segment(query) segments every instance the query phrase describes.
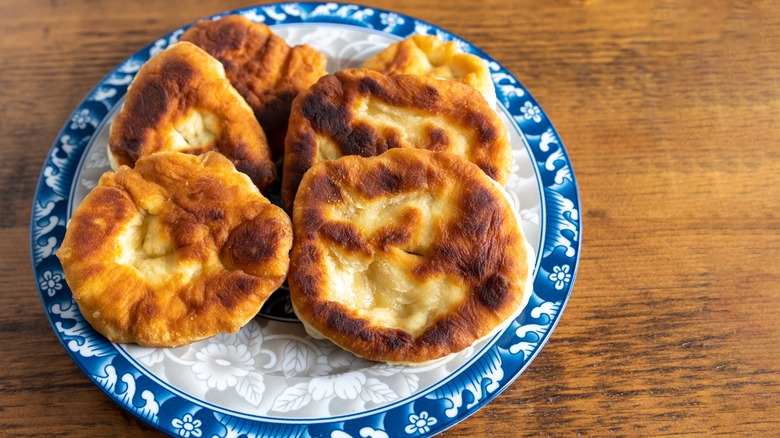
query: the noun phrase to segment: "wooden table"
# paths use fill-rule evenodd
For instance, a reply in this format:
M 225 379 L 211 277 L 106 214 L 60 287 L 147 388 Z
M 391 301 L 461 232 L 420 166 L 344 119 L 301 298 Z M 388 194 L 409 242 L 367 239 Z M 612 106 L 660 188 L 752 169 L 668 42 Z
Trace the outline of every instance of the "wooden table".
M 403 0 L 363 2 L 392 9 L 435 23 L 470 40 L 497 59 L 523 81 L 555 123 L 571 157 L 580 188 L 584 228 L 582 255 L 573 295 L 549 344 L 515 383 L 478 413 L 443 434 L 449 437 L 504 436 L 575 436 L 713 434 L 778 435 L 780 424 L 780 4 L 773 1 L 631 1 L 563 0 L 551 2 L 479 0 L 419 3 Z M 203 16 L 251 3 L 225 0 L 186 3 L 34 0 L 0 2 L 0 206 L 0 273 L 3 285 L 0 297 L 0 435 L 146 436 L 154 433 L 103 395 L 70 360 L 46 320 L 36 290 L 29 256 L 29 221 L 33 192 L 45 158 L 59 129 L 91 87 L 121 61 L 167 31 Z

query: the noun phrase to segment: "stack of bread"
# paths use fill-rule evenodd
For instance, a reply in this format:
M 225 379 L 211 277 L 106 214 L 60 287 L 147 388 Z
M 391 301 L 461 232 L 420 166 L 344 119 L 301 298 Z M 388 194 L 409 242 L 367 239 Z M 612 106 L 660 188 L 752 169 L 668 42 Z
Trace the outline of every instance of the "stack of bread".
M 496 332 L 520 313 L 530 294 L 529 250 L 518 221 L 503 190 L 511 169 L 511 151 L 504 125 L 495 112 L 495 93 L 485 61 L 429 36 L 416 36 L 395 44 L 366 61 L 364 68 L 325 73 L 325 56 L 307 45 L 291 47 L 266 26 L 236 15 L 195 24 L 173 45 L 148 61 L 138 73 L 111 128 L 108 153 L 114 172 L 106 173 L 73 214 L 58 255 L 74 298 L 87 321 L 110 341 L 160 347 L 180 346 L 224 332 L 234 333 L 253 318 L 270 295 L 287 279 L 293 308 L 310 335 L 327 339 L 363 358 L 392 363 L 421 364 L 453 354 Z M 283 208 L 275 206 L 264 196 L 280 188 Z

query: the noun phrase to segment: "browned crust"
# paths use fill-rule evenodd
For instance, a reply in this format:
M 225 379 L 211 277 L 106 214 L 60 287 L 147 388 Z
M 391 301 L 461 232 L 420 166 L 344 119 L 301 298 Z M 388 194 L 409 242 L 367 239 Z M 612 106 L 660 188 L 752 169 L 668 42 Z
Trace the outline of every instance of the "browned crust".
M 485 96 L 486 100 L 494 106 L 496 98 L 494 87 L 487 62 L 483 59 L 473 54 L 462 53 L 454 42 L 444 42 L 435 36 L 416 34 L 403 40 L 392 44 L 384 50 L 366 60 L 362 67 L 380 72 L 388 75 L 407 74 L 435 77 L 440 77 L 464 83 L 476 89 Z
M 253 109 L 256 117 L 268 135 L 274 158 L 283 156 L 284 140 L 293 99 L 302 91 L 308 88 L 326 73 L 326 59 L 324 55 L 309 45 L 291 47 L 280 37 L 273 33 L 268 26 L 254 22 L 240 15 L 229 15 L 217 20 L 202 20 L 186 31 L 179 39 L 197 45 L 216 58 L 224 65 L 228 79 Z
M 293 219 L 295 240 L 291 258 L 291 270 L 288 280 L 292 301 L 299 318 L 342 347 L 370 360 L 406 363 L 420 363 L 439 358 L 466 348 L 516 312 L 523 301 L 528 277 L 527 249 L 518 223 L 503 193 L 474 165 L 452 154 L 396 149 L 377 157 L 367 159 L 351 156 L 316 164 L 304 177 L 296 199 Z M 456 277 L 466 286 L 467 294 L 463 302 L 415 336 L 403 330 L 373 326 L 342 303 L 325 300 L 326 272 L 323 259 L 327 247 L 335 246 L 342 250 L 370 257 L 376 252 L 387 251 L 389 246 L 402 245 L 419 226 L 413 208 L 402 214 L 374 236 L 364 236 L 359 230 L 345 231 L 349 227 L 329 219 L 324 211 L 349 203 L 349 199 L 391 198 L 400 194 L 418 191 L 430 193 L 434 198 L 451 200 L 452 209 L 436 220 L 439 225 L 434 243 L 428 247 L 415 249 L 417 262 L 408 265 L 409 271 L 420 280 L 442 273 Z M 332 231 L 336 223 L 341 224 L 341 232 Z
M 451 42 L 446 43 L 435 36 L 415 34 L 401 41 L 392 44 L 384 50 L 367 59 L 362 67 L 389 75 L 408 74 L 427 74 L 432 69 L 430 57 L 435 53 L 441 59 L 437 61 L 447 60 L 452 61 L 452 57 L 456 55 L 461 58 L 465 58 L 471 61 L 475 69 L 486 62 L 475 55 L 459 53 L 456 44 Z M 469 85 L 474 86 L 471 82 Z
M 506 184 L 511 166 L 511 149 L 504 124 L 475 89 L 460 83 L 410 75 L 385 76 L 377 72 L 363 69 L 354 69 L 337 72 L 324 77 L 308 90 L 301 94 L 294 100 L 286 143 L 282 190 L 284 205 L 289 212 L 303 174 L 317 161 L 318 140 L 325 137 L 335 142 L 341 155 L 375 156 L 391 148 L 410 147 L 440 151 L 450 150 L 451 146 L 445 130 L 428 125 L 426 134 L 415 144 L 402 141 L 398 131 L 386 130 L 380 132 L 371 124 L 355 120 L 354 109 L 358 101 L 368 96 L 420 116 L 441 116 L 450 124 L 474 133 L 476 138 L 468 147 L 464 158 L 476 164 L 492 178 L 502 184 Z
M 212 150 L 218 151 L 232 161 L 238 170 L 248 175 L 261 191 L 265 191 L 275 179 L 276 170 L 271 158 L 265 134 L 250 110 L 224 76 L 221 65 L 204 51 L 189 43 L 178 43 L 152 58 L 140 69 L 127 93 L 124 105 L 113 121 L 109 141 L 110 151 L 118 165 L 134 166 L 139 158 L 157 152 L 171 150 L 171 141 L 168 134 L 173 123 L 195 108 L 206 110 L 219 117 L 221 132 L 211 145 L 181 151 L 196 154 Z
M 292 237 L 291 223 L 288 216 L 262 196 L 245 175 L 238 173 L 230 162 L 218 153 L 210 152 L 199 156 L 169 152 L 139 158 L 134 169 L 122 166 L 117 173 L 106 173 L 74 212 L 61 247 L 56 254 L 62 263 L 66 280 L 85 318 L 111 341 L 158 347 L 170 347 L 186 344 L 223 332 L 235 332 L 255 315 L 269 295 L 281 285 L 287 274 Z M 119 238 L 130 222 L 142 210 L 159 218 L 163 224 L 164 234 L 170 241 L 170 255 L 178 266 L 190 262 L 203 263 L 202 272 L 187 283 L 175 276 L 159 285 L 150 280 L 149 274 L 118 260 L 123 249 Z

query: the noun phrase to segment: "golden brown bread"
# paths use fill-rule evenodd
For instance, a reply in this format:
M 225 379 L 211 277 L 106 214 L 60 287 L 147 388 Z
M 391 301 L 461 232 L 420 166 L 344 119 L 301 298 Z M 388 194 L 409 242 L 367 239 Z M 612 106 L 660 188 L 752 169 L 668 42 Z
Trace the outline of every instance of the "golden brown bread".
M 503 185 L 507 181 L 512 161 L 511 150 L 504 124 L 475 89 L 458 82 L 408 75 L 387 76 L 367 69 L 349 69 L 326 76 L 295 99 L 290 118 L 290 128 L 287 135 L 282 186 L 282 198 L 286 209 L 290 211 L 301 179 L 306 171 L 317 162 L 347 155 L 374 156 L 392 148 L 417 148 L 438 151 L 450 151 L 475 163 L 488 175 Z
M 310 86 L 326 73 L 326 59 L 324 55 L 309 45 L 291 47 L 280 37 L 273 33 L 268 26 L 254 22 L 240 15 L 229 15 L 214 21 L 202 19 L 184 33 L 180 39 L 197 45 L 216 58 L 224 65 L 228 79 L 249 104 L 269 138 L 274 158 L 282 157 L 291 104 L 296 95 Z
M 226 79 L 223 67 L 218 61 L 191 43 L 177 43 L 152 58 L 140 69 L 128 91 L 122 108 L 111 125 L 108 154 L 114 171 L 122 165 L 133 166 L 139 158 L 156 152 L 171 151 L 199 154 L 213 150 L 218 151 L 232 161 L 238 170 L 248 175 L 261 191 L 265 191 L 275 179 L 275 167 L 271 159 L 265 135 L 247 104 Z
M 492 108 L 496 108 L 496 98 L 495 89 L 488 66 L 485 60 L 475 55 L 462 53 L 455 42 L 445 43 L 435 36 L 415 34 L 402 41 L 392 44 L 386 49 L 371 57 L 364 62 L 363 67 L 389 75 L 404 74 L 411 74 L 453 80 L 467 84 L 480 91 Z
M 123 166 L 115 173 L 107 172 L 74 212 L 61 247 L 57 253 L 73 295 L 87 321 L 111 341 L 157 347 L 179 346 L 223 332 L 235 332 L 255 316 L 269 295 L 281 285 L 287 274 L 292 237 L 290 218 L 262 196 L 246 175 L 239 173 L 227 159 L 213 151 L 198 156 L 174 152 L 165 152 L 139 158 L 134 169 Z
M 419 364 L 460 351 L 494 330 L 524 307 L 530 295 L 529 253 L 519 224 L 502 190 L 475 165 L 453 154 L 398 148 L 372 158 L 349 156 L 316 164 L 304 176 L 295 203 L 293 219 L 295 238 L 288 281 L 292 302 L 297 315 L 312 335 L 327 337 L 340 346 L 367 359 L 394 363 Z

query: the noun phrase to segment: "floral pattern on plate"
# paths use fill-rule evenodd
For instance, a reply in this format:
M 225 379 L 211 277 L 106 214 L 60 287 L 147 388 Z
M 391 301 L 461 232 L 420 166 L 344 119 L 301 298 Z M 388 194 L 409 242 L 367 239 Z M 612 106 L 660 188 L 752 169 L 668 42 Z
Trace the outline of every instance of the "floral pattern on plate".
M 580 210 L 576 184 L 566 152 L 545 114 L 516 78 L 476 47 L 435 26 L 397 13 L 354 5 L 333 3 L 289 3 L 259 6 L 232 12 L 266 24 L 292 44 L 305 43 L 315 46 L 328 56 L 329 71 L 359 66 L 364 59 L 412 33 L 430 33 L 488 60 L 500 104 L 499 114 L 507 126 L 515 160 L 507 187 L 509 198 L 536 253 L 534 293 L 525 311 L 499 334 L 467 350 L 430 365 L 419 367 L 390 366 L 362 360 L 328 342 L 309 338 L 294 316 L 284 287 L 274 294 L 259 316 L 235 335 L 223 335 L 175 349 L 153 349 L 110 343 L 92 329 L 78 311 L 54 253 L 64 235 L 67 217 L 109 167 L 105 149 L 110 124 L 135 74 L 147 59 L 177 41 L 184 28 L 163 36 L 121 64 L 93 89 L 65 124 L 46 161 L 36 193 L 31 224 L 31 243 L 36 284 L 49 320 L 65 348 L 88 377 L 120 405 L 167 434 L 184 437 L 293 436 L 360 437 L 417 436 L 437 433 L 462 420 L 493 398 L 525 369 L 549 336 L 569 296 L 576 271 L 580 245 Z

